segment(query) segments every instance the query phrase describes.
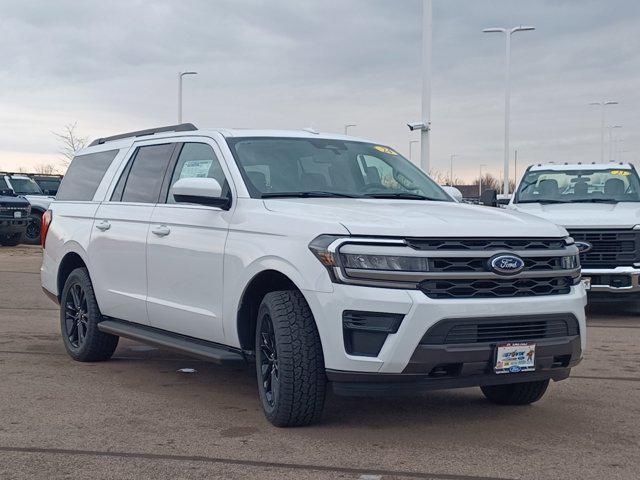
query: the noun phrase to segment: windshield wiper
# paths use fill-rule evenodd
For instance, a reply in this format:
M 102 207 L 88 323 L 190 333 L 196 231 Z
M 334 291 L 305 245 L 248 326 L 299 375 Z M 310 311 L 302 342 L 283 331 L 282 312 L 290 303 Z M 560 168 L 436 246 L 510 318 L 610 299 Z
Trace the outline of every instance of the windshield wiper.
M 614 199 L 600 198 L 591 198 L 587 199 L 576 199 L 570 200 L 570 203 L 619 203 L 619 201 Z
M 382 199 L 400 199 L 419 200 L 440 201 L 444 201 L 441 199 L 435 198 L 422 195 L 418 194 L 408 193 L 390 193 L 372 193 L 364 194 L 365 197 L 377 198 Z
M 262 193 L 260 198 L 285 198 L 289 197 L 296 198 L 303 198 L 326 197 L 336 197 L 353 198 L 357 197 L 354 195 L 342 193 L 325 191 L 301 191 L 299 192 L 276 192 Z
M 517 201 L 514 203 L 518 204 L 529 203 L 552 204 L 566 203 L 568 202 L 567 200 L 545 199 L 538 199 L 536 200 L 523 200 Z

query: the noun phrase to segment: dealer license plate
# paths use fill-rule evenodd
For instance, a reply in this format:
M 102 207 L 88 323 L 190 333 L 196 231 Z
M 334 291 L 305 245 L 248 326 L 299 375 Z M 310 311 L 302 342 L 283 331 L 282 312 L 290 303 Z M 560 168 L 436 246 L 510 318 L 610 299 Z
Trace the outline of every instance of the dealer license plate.
M 582 277 L 581 281 L 585 289 L 585 290 L 589 291 L 591 288 L 591 278 L 589 277 Z
M 506 343 L 497 345 L 496 358 L 496 363 L 494 368 L 495 374 L 527 372 L 535 370 L 535 349 L 536 345 L 533 343 Z
M 22 212 L 18 211 L 14 211 L 14 218 L 21 218 L 22 216 Z

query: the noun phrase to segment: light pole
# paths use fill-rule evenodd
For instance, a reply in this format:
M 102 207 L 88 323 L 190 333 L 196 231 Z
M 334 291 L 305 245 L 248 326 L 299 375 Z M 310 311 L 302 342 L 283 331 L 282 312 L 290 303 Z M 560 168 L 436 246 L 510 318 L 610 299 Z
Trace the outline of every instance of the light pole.
M 488 166 L 485 164 L 480 164 L 479 167 L 479 189 L 478 196 L 481 197 L 482 195 L 482 168 Z
M 431 80 L 432 34 L 432 0 L 423 0 L 422 31 L 422 85 L 421 120 L 418 122 L 413 122 L 406 124 L 411 131 L 419 130 L 421 134 L 420 139 L 420 167 L 425 173 L 429 174 L 430 166 L 430 130 L 431 120 L 430 116 L 431 102 Z
M 520 31 L 531 31 L 536 29 L 532 26 L 520 26 L 512 28 L 488 28 L 483 30 L 484 33 L 501 33 L 505 35 L 506 48 L 505 83 L 505 132 L 504 151 L 503 194 L 509 194 L 509 176 L 508 172 L 509 166 L 509 132 L 510 110 L 510 65 L 511 35 Z
M 183 72 L 179 72 L 178 77 L 178 124 L 182 124 L 182 91 L 183 77 L 186 75 L 195 75 L 198 73 L 194 71 L 185 71 Z
M 514 184 L 517 188 L 517 183 L 518 177 L 517 175 L 518 171 L 517 167 L 518 161 L 518 151 L 516 148 L 514 151 Z
M 347 135 L 348 133 L 348 129 L 351 127 L 355 127 L 358 125 L 354 124 L 346 124 L 344 127 L 344 134 Z
M 614 143 L 612 133 L 613 129 L 623 128 L 622 127 L 622 125 L 609 125 L 608 127 L 608 131 L 609 153 L 609 161 L 615 160 L 614 159 L 614 155 L 618 155 L 614 148 Z
M 417 140 L 410 140 L 409 143 L 409 160 L 412 161 L 412 145 L 420 142 Z
M 613 101 L 609 100 L 610 101 L 592 102 L 588 105 L 596 106 L 600 106 L 601 112 L 601 151 L 600 160 L 602 164 L 604 161 L 604 152 L 605 120 L 605 107 L 608 105 L 617 105 L 618 103 L 617 101 Z
M 457 154 L 451 154 L 450 157 L 450 186 L 453 186 L 453 166 L 454 158 L 458 156 Z

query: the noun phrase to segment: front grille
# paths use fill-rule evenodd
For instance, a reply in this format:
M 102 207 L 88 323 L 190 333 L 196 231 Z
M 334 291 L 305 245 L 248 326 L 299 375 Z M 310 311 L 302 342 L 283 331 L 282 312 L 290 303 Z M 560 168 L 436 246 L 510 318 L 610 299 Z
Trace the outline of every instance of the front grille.
M 514 297 L 568 294 L 573 283 L 572 277 L 548 277 L 546 278 L 524 278 L 502 279 L 436 279 L 423 281 L 418 286 L 429 298 L 438 299 L 489 298 Z
M 630 230 L 601 229 L 603 230 L 570 230 L 569 233 L 576 241 L 584 241 L 588 242 L 593 246 L 592 250 L 581 255 L 581 263 L 583 268 L 613 268 L 619 266 L 631 266 L 635 263 L 640 262 L 640 231 Z
M 431 327 L 419 342 L 424 345 L 447 344 L 489 343 L 506 342 L 517 342 L 578 335 L 579 329 L 577 319 L 571 315 L 548 315 L 546 316 L 508 317 L 494 318 L 466 319 L 462 320 L 454 319 L 444 320 Z
M 21 212 L 21 219 L 27 218 L 29 213 L 27 208 L 15 207 L 0 206 L 0 218 L 5 219 L 15 219 L 15 212 Z
M 557 250 L 565 248 L 565 244 L 564 239 L 521 239 L 515 238 L 509 239 L 489 238 L 465 239 L 449 238 L 445 239 L 431 238 L 406 238 L 406 244 L 417 250 L 487 251 L 492 250 Z
M 489 270 L 488 265 L 490 259 L 482 258 L 454 257 L 438 257 L 429 259 L 429 272 L 485 272 Z M 529 258 L 523 258 L 525 265 L 525 271 L 531 271 L 556 270 L 562 269 L 561 257 L 531 257 Z

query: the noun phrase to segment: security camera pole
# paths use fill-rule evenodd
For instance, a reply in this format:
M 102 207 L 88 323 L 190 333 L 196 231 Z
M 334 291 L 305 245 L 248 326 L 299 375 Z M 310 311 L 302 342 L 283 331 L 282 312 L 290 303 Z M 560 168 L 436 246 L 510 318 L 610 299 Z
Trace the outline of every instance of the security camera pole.
M 182 124 L 182 92 L 183 76 L 188 75 L 195 75 L 198 73 L 194 71 L 185 71 L 183 72 L 179 72 L 178 77 L 178 124 Z
M 509 191 L 509 133 L 510 111 L 510 62 L 511 38 L 512 34 L 521 31 L 531 31 L 536 29 L 532 26 L 520 26 L 508 29 L 506 28 L 488 28 L 483 30 L 484 33 L 504 33 L 506 41 L 506 57 L 505 80 L 505 131 L 504 150 L 503 193 L 508 195 Z
M 428 174 L 430 169 L 430 124 L 431 94 L 432 34 L 432 0 L 424 0 L 423 5 L 422 54 L 422 65 L 423 73 L 422 78 L 423 86 L 422 91 L 422 119 L 423 127 L 421 130 L 421 148 L 420 165 L 423 171 Z
M 420 122 L 413 122 L 407 124 L 411 131 L 419 130 L 421 132 L 420 141 L 420 166 L 423 171 L 428 174 L 430 169 L 430 136 L 429 138 L 430 126 L 431 86 L 431 63 L 432 41 L 432 0 L 423 0 L 422 50 L 422 118 Z

